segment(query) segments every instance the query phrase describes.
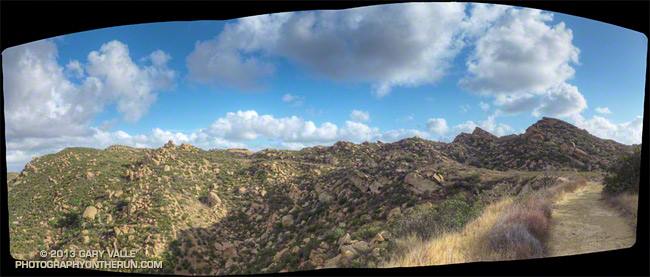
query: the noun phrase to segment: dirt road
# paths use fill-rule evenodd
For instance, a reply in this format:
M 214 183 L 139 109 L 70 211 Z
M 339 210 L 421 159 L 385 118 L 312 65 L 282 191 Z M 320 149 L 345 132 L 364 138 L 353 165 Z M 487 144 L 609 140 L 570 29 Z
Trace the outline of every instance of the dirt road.
M 630 247 L 635 244 L 635 231 L 616 210 L 607 205 L 601 198 L 602 184 L 590 182 L 587 186 L 573 193 L 569 194 L 561 201 L 554 205 L 553 216 L 551 222 L 551 234 L 549 242 L 550 256 L 560 256 L 603 251 L 625 248 Z

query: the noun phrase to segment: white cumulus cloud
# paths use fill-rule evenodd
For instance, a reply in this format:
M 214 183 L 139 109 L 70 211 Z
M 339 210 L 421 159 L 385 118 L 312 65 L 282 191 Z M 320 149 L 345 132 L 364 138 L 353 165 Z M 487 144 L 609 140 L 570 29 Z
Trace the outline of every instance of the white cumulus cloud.
M 431 118 L 427 120 L 426 127 L 435 135 L 443 136 L 446 135 L 449 130 L 446 120 L 442 118 Z
M 485 112 L 487 112 L 489 109 L 490 105 L 486 103 L 482 102 L 481 103 L 480 101 L 479 106 L 481 109 L 482 110 Z
M 292 142 L 286 143 L 288 142 L 282 142 L 281 145 L 284 148 L 291 150 L 300 150 L 306 147 L 305 145 L 301 143 Z
M 58 51 L 56 46 L 53 42 L 42 40 L 6 49 L 3 54 L 3 80 L 5 123 L 5 130 L 8 138 L 17 137 L 49 137 L 61 134 L 82 134 L 87 132 L 87 126 L 92 118 L 102 107 L 97 100 L 101 94 L 102 84 L 93 79 L 88 79 L 80 86 L 74 84 L 64 76 L 64 69 L 57 63 Z M 76 68 L 77 64 L 73 63 L 68 68 Z
M 248 111 L 239 111 L 235 113 L 231 112 L 227 113 L 226 116 L 218 119 L 203 131 L 213 136 L 222 137 L 229 140 L 252 140 L 261 136 L 267 138 L 278 138 L 284 141 L 289 142 L 330 141 L 336 139 L 338 127 L 331 123 L 327 122 L 318 127 L 311 121 L 307 121 L 301 118 L 295 116 L 283 118 L 275 118 L 271 115 L 259 115 L 253 109 Z
M 577 87 L 565 83 L 561 83 L 548 89 L 541 97 L 539 106 L 533 110 L 533 115 L 538 116 L 547 115 L 553 117 L 567 117 L 574 114 L 578 114 L 583 110 L 587 108 L 586 98 L 578 91 Z
M 350 113 L 350 117 L 353 121 L 360 122 L 365 122 L 370 121 L 370 117 L 369 112 L 361 110 L 354 110 Z
M 463 42 L 456 38 L 461 32 L 460 28 L 465 17 L 464 3 L 409 3 L 407 4 L 374 6 L 336 11 L 313 11 L 254 16 L 228 23 L 217 37 L 211 40 L 197 42 L 194 50 L 187 59 L 187 66 L 191 78 L 203 82 L 221 82 L 240 88 L 262 88 L 260 81 L 272 74 L 274 68 L 268 56 L 282 57 L 296 62 L 311 72 L 338 82 L 364 82 L 372 84 L 374 95 L 385 96 L 396 86 L 414 86 L 433 83 L 442 78 L 451 61 L 463 46 Z M 257 57 L 266 57 L 270 61 L 262 60 Z
M 574 124 L 578 127 L 586 130 L 590 133 L 598 137 L 606 139 L 611 139 L 624 144 L 639 144 L 642 142 L 643 116 L 638 116 L 631 121 L 617 124 L 612 122 L 608 119 L 598 116 L 593 116 L 592 119 L 586 120 L 579 116 L 573 117 Z
M 611 115 L 612 113 L 609 109 L 608 107 L 600 108 L 602 107 L 597 107 L 596 109 L 596 113 L 597 112 L 601 114 L 607 114 Z
M 458 83 L 475 92 L 494 95 L 527 92 L 535 92 L 540 93 L 555 85 L 562 83 L 573 76 L 575 71 L 569 63 L 578 63 L 579 49 L 572 44 L 573 35 L 571 30 L 566 28 L 564 22 L 551 26 L 545 24 L 553 19 L 553 15 L 533 9 L 517 9 L 511 8 L 506 11 L 476 42 L 467 64 L 468 75 Z
M 487 120 L 478 121 L 477 123 L 471 120 L 457 125 L 452 128 L 451 133 L 454 137 L 461 133 L 472 133 L 477 126 L 484 130 L 494 135 L 498 136 L 502 136 L 516 132 L 512 127 L 506 124 L 502 123 L 497 123 L 495 119 L 497 117 L 493 115 L 489 116 Z
M 292 95 L 288 93 L 282 96 L 283 103 L 284 102 L 292 103 L 291 106 L 296 107 L 300 106 L 303 104 L 306 97 L 302 96 Z
M 429 133 L 418 130 L 412 129 L 398 129 L 396 130 L 390 130 L 385 132 L 381 134 L 379 140 L 386 142 L 392 142 L 407 138 L 415 137 L 415 136 L 426 139 L 430 137 Z
M 89 124 L 93 117 L 107 105 L 116 103 L 118 111 L 123 114 L 125 120 L 134 122 L 147 113 L 150 106 L 156 99 L 156 90 L 167 88 L 173 83 L 175 72 L 162 64 L 150 66 L 138 66 L 132 62 L 126 45 L 118 41 L 112 41 L 101 46 L 100 50 L 91 52 L 88 56 L 88 64 L 82 64 L 75 60 L 71 61 L 64 67 L 57 62 L 58 52 L 57 45 L 47 39 L 9 48 L 3 54 L 3 69 L 5 105 L 6 133 L 9 138 L 32 137 L 49 137 L 63 135 L 75 135 L 90 134 Z M 80 79 L 78 84 L 68 79 L 66 71 L 71 73 Z
M 84 75 L 84 71 L 80 62 L 76 60 L 72 60 L 66 65 L 66 69 L 77 78 L 82 78 Z
M 518 93 L 520 94 L 500 95 L 496 96 L 494 103 L 497 107 L 498 106 L 500 111 L 507 114 L 517 114 L 525 112 L 530 112 L 539 105 L 540 101 L 538 97 L 531 93 Z
M 117 110 L 124 114 L 124 120 L 131 122 L 138 121 L 143 115 L 147 113 L 150 106 L 156 101 L 157 95 L 154 90 L 169 87 L 175 76 L 175 72 L 167 68 L 164 63 L 169 59 L 167 54 L 159 50 L 152 53 L 150 57 L 164 56 L 161 58 L 151 58 L 153 66 L 139 67 L 130 58 L 128 46 L 118 41 L 112 41 L 102 45 L 99 51 L 92 51 L 88 56 L 88 64 L 86 68 L 88 74 L 101 80 L 103 85 L 101 94 L 102 98 L 117 99 Z

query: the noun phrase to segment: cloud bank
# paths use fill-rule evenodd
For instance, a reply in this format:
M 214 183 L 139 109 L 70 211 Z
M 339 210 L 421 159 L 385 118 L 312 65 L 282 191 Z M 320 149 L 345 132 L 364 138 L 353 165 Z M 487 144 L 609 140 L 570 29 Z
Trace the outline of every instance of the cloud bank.
M 149 107 L 156 101 L 157 91 L 172 86 L 176 73 L 164 64 L 171 58 L 159 49 L 151 55 L 164 55 L 164 59 L 152 59 L 153 64 L 149 66 L 140 66 L 135 64 L 130 57 L 127 45 L 117 41 L 112 41 L 101 46 L 100 50 L 89 53 L 87 63 L 82 64 L 78 61 L 70 61 L 65 69 L 57 63 L 58 51 L 56 46 L 52 41 L 42 40 L 7 49 L 3 54 L 3 68 L 12 70 L 3 70 L 6 126 L 5 131 L 9 138 L 36 137 L 54 137 L 64 135 L 78 135 L 89 134 L 89 124 L 93 117 L 107 105 L 115 105 L 126 121 L 135 122 L 148 112 Z M 72 73 L 79 83 L 72 82 L 65 72 Z

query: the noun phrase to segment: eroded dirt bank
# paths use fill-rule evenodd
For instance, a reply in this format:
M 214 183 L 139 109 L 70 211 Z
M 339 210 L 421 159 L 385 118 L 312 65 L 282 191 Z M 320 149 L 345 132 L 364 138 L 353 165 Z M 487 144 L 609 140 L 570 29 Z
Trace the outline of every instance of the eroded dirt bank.
M 612 250 L 630 247 L 635 243 L 635 231 L 615 209 L 607 205 L 601 198 L 602 184 L 590 182 L 587 186 L 573 193 L 566 195 L 564 199 L 554 205 L 553 216 L 551 223 L 551 236 L 549 242 L 550 256 L 560 256 Z

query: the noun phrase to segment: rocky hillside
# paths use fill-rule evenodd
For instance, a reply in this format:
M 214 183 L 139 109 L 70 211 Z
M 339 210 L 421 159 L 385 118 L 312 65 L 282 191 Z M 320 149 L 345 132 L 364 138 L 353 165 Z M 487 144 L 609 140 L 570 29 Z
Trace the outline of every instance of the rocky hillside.
M 582 169 L 590 165 L 602 166 L 616 150 L 626 148 L 610 141 L 603 141 L 565 126 L 565 122 L 544 119 L 534 125 L 523 135 L 498 138 L 478 128 L 472 135 L 462 134 L 451 144 L 412 138 L 392 143 L 361 143 L 338 142 L 330 147 L 312 147 L 297 151 L 267 149 L 255 153 L 242 149 L 206 151 L 187 144 L 176 145 L 171 141 L 158 149 L 142 149 L 123 146 L 112 146 L 102 150 L 86 148 L 70 148 L 32 160 L 15 179 L 9 180 L 10 249 L 13 256 L 22 259 L 41 259 L 36 251 L 62 249 L 138 249 L 137 260 L 162 260 L 164 269 L 144 271 L 149 273 L 204 274 L 240 274 L 280 272 L 336 267 L 373 266 L 389 255 L 391 239 L 412 223 L 411 216 L 424 208 L 441 213 L 440 220 L 424 227 L 431 229 L 461 225 L 473 209 L 502 197 L 537 187 L 536 172 L 500 171 L 509 167 L 529 170 L 541 168 L 541 164 L 555 164 Z
M 624 152 L 631 151 L 632 147 L 609 140 L 601 139 L 564 121 L 545 117 L 528 128 L 524 134 L 497 137 L 477 127 L 472 134 L 461 133 L 447 148 L 447 153 L 459 162 L 478 167 L 500 170 L 516 169 L 530 171 L 539 171 L 544 170 L 549 166 L 555 169 L 574 169 L 580 171 L 602 170 Z

